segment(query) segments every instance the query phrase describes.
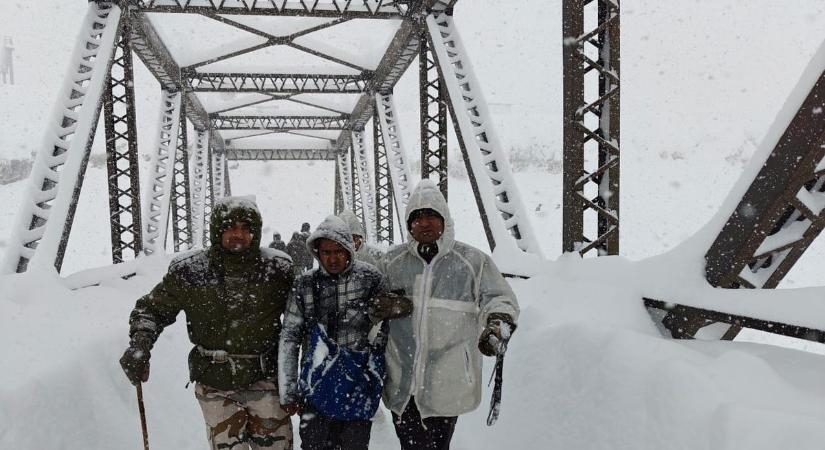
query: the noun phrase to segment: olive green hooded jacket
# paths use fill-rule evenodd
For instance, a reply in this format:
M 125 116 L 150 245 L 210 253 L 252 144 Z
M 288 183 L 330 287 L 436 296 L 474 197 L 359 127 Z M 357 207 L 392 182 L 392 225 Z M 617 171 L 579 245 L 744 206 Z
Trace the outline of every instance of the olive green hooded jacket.
M 213 209 L 210 224 L 211 247 L 182 255 L 171 263 L 163 279 L 150 293 L 138 300 L 130 318 L 130 334 L 133 343 L 138 342 L 149 350 L 163 329 L 174 322 L 179 312 L 185 311 L 189 337 L 195 346 L 189 354 L 190 379 L 221 390 L 242 388 L 262 379 L 277 379 L 277 348 L 280 331 L 280 319 L 294 277 L 290 262 L 275 252 L 260 248 L 262 220 L 255 203 L 244 198 L 230 197 L 221 200 Z M 237 220 L 248 223 L 253 235 L 252 245 L 244 254 L 231 254 L 220 246 L 222 232 Z M 225 351 L 232 359 L 217 363 L 212 356 L 206 356 L 198 348 L 210 351 Z M 231 355 L 248 355 L 233 359 Z M 249 355 L 260 355 L 257 359 Z

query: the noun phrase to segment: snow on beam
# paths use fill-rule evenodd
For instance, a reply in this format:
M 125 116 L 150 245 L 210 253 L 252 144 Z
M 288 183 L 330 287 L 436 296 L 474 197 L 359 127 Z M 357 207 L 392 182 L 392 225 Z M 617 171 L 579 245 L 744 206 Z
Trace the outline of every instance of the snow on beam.
M 775 288 L 825 226 L 825 175 L 817 170 L 825 161 L 825 44 L 817 53 L 783 108 L 754 158 L 754 163 L 744 173 L 728 200 L 728 208 L 737 201 L 735 208 L 726 210 L 728 217 L 706 254 L 706 276 L 711 285 L 721 287 Z
M 376 104 L 378 108 L 378 114 L 380 125 L 383 135 L 389 163 L 394 195 L 398 216 L 402 217 L 409 201 L 413 181 L 407 162 L 407 153 L 402 139 L 400 127 L 397 122 L 397 115 L 392 93 L 386 94 L 376 94 Z M 406 233 L 406 228 L 402 226 L 402 236 Z
M 22 204 L 2 269 L 4 273 L 24 272 L 32 267 L 41 270 L 60 270 L 72 223 L 101 107 L 104 86 L 108 78 L 121 14 L 119 7 L 109 4 L 90 3 L 71 58 L 60 96 L 55 105 L 49 127 L 36 157 L 25 199 Z
M 336 160 L 337 154 L 334 150 L 326 149 L 246 149 L 228 148 L 225 153 L 228 160 L 312 160 Z
M 367 239 L 371 242 L 377 242 L 376 235 L 375 194 L 373 189 L 372 178 L 370 173 L 364 136 L 364 132 L 353 132 L 353 150 L 355 159 L 355 170 L 362 195 L 362 205 L 364 209 L 364 215 L 366 219 L 365 228 L 367 231 Z
M 218 130 L 338 130 L 346 129 L 349 122 L 349 115 L 328 116 L 226 116 L 218 115 L 210 118 L 211 129 Z
M 514 181 L 507 156 L 497 138 L 487 106 L 460 37 L 450 15 L 446 13 L 435 13 L 427 16 L 427 27 L 439 68 L 447 88 L 456 131 L 467 165 L 491 250 L 500 254 L 519 256 L 524 252 L 540 256 L 541 251 Z
M 360 93 L 367 92 L 372 75 L 372 71 L 357 75 L 295 74 L 259 74 L 237 73 L 200 73 L 194 72 L 186 74 L 184 80 L 188 88 L 196 92 L 245 92 L 268 93 L 320 93 L 337 94 Z
M 352 211 L 354 208 L 353 192 L 351 183 L 352 177 L 351 169 L 348 152 L 337 151 L 337 158 L 341 187 L 341 192 L 343 193 L 344 207 Z
M 183 13 L 200 14 L 213 13 L 239 15 L 284 16 L 360 19 L 400 19 L 409 13 L 409 8 L 405 3 L 382 0 L 333 0 L 329 2 L 294 0 L 219 1 L 209 0 L 185 0 L 172 2 L 160 0 L 137 0 L 136 5 L 139 11 L 158 13 Z
M 204 210 L 204 206 L 206 190 L 206 181 L 205 179 L 208 168 L 207 160 L 208 150 L 208 140 L 204 131 L 196 131 L 196 139 L 195 152 L 190 164 L 190 168 L 192 175 L 191 181 L 192 211 L 192 220 L 193 224 L 192 235 L 192 242 L 193 248 L 199 248 L 203 246 L 203 237 L 205 229 Z
M 176 153 L 181 103 L 181 96 L 179 92 L 173 93 L 163 91 L 162 96 L 156 136 L 155 149 L 148 177 L 148 181 L 145 186 L 143 200 L 144 210 L 142 214 L 144 221 L 144 253 L 148 255 L 165 253 L 167 230 L 169 218 L 171 195 L 173 183 L 173 165 Z

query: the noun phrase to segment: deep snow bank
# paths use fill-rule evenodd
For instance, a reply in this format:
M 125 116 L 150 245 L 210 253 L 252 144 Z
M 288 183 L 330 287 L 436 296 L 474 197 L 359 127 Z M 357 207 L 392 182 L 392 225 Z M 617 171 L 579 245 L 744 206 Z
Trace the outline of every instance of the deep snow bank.
M 542 274 L 532 279 L 511 281 L 523 307 L 521 322 L 507 357 L 502 415 L 494 428 L 484 426 L 489 392 L 486 388 L 480 409 L 459 419 L 454 449 L 538 448 L 615 449 L 774 449 L 780 443 L 802 449 L 821 448 L 825 431 L 825 358 L 810 353 L 750 343 L 674 341 L 660 337 L 641 305 L 640 283 L 650 266 L 617 258 L 586 260 L 565 257 L 542 268 Z M 142 265 L 139 275 L 123 282 L 116 275 L 98 286 L 71 291 L 67 284 L 86 284 L 101 273 L 112 276 L 112 267 L 85 273 L 67 281 L 40 274 L 1 277 L 0 305 L 2 354 L 6 369 L 0 372 L 0 448 L 140 448 L 140 431 L 134 392 L 116 362 L 127 342 L 127 317 L 136 297 L 158 280 L 167 262 L 157 258 Z M 203 449 L 205 436 L 199 410 L 191 390 L 183 389 L 187 378 L 185 356 L 189 346 L 182 318 L 163 334 L 152 355 L 152 378 L 144 387 L 152 448 Z M 398 448 L 390 422 L 385 419 L 374 426 L 372 449 Z

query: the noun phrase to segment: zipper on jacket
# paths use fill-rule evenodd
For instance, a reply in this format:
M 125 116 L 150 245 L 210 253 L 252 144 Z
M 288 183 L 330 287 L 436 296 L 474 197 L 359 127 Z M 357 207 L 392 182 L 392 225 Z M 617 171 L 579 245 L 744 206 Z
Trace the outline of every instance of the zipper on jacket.
M 424 317 L 427 311 L 427 300 L 430 295 L 431 283 L 431 278 L 432 264 L 426 264 L 422 273 L 421 304 L 421 310 L 418 319 L 417 335 L 418 341 L 416 347 L 416 353 L 414 362 L 413 379 L 413 388 L 411 391 L 418 393 L 418 390 L 422 387 L 421 378 L 423 376 L 422 363 L 423 349 L 422 349 L 425 338 L 426 327 L 425 326 Z

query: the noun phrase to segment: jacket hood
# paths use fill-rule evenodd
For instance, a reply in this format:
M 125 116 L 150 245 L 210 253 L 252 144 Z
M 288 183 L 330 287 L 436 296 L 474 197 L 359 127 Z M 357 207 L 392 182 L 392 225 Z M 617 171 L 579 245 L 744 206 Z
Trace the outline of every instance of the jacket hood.
M 309 237 L 306 242 L 306 246 L 308 250 L 319 263 L 320 270 L 324 270 L 319 260 L 315 246 L 315 242 L 319 239 L 324 238 L 332 240 L 342 245 L 348 252 L 350 256 L 349 263 L 345 272 L 351 269 L 355 259 L 355 248 L 350 229 L 346 222 L 340 218 L 334 215 L 330 215 L 325 219 Z
M 439 213 L 444 220 L 444 232 L 437 242 L 440 253 L 451 248 L 454 241 L 454 223 L 447 202 L 436 184 L 431 180 L 423 178 L 415 188 L 411 194 L 405 212 L 405 222 L 409 223 L 412 213 L 421 209 L 431 209 Z M 412 252 L 416 252 L 418 243 L 411 236 L 407 243 Z
M 345 209 L 339 213 L 338 216 L 340 218 L 348 225 L 352 235 L 357 235 L 365 237 L 364 227 L 361 222 L 357 217 L 350 209 Z
M 216 201 L 213 207 L 210 220 L 210 236 L 213 249 L 218 249 L 223 250 L 221 246 L 221 236 L 224 230 L 237 221 L 245 222 L 249 225 L 253 238 L 250 248 L 251 253 L 259 251 L 261 239 L 262 225 L 262 218 L 253 196 L 236 197 L 224 197 Z

